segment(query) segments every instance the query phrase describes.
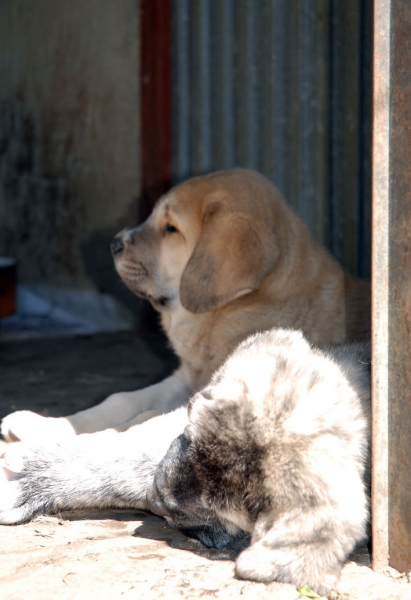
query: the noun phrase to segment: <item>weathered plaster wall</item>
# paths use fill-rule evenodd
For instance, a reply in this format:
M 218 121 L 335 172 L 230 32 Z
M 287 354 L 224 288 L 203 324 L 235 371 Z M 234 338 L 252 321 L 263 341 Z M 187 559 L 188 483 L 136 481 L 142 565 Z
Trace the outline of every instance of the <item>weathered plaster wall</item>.
M 15 255 L 19 260 L 19 277 L 21 282 L 88 289 L 93 287 L 93 281 L 104 288 L 104 268 L 111 262 L 106 241 L 123 223 L 135 220 L 140 187 L 139 156 L 139 36 L 138 3 L 134 0 L 67 0 L 1 0 L 0 5 L 0 254 Z

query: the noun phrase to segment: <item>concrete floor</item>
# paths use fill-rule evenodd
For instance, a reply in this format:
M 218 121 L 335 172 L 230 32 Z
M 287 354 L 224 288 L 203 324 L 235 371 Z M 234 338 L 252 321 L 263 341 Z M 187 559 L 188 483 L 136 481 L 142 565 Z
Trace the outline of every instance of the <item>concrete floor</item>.
M 172 371 L 176 364 L 176 360 L 160 334 L 148 333 L 124 332 L 68 337 L 42 338 L 24 341 L 12 341 L 2 342 L 0 333 L 0 418 L 13 411 L 27 409 L 49 416 L 63 416 L 94 405 L 113 392 L 135 390 L 160 380 Z

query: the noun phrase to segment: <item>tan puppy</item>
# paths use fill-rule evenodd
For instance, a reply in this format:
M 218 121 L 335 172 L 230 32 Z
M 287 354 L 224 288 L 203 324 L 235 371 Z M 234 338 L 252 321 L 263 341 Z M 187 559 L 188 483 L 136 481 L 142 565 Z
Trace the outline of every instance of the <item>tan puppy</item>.
M 154 415 L 155 411 L 166 412 L 184 404 L 193 392 L 207 384 L 212 374 L 242 340 L 252 333 L 276 327 L 300 329 L 311 343 L 322 346 L 364 337 L 369 331 L 370 298 L 367 284 L 349 277 L 327 251 L 315 243 L 304 223 L 283 201 L 279 192 L 266 178 L 250 170 L 230 169 L 191 179 L 173 189 L 160 199 L 147 221 L 136 229 L 123 231 L 113 240 L 112 249 L 117 270 L 125 283 L 136 294 L 149 300 L 160 313 L 162 325 L 182 364 L 174 374 L 158 384 L 135 392 L 115 394 L 98 406 L 66 418 L 55 419 L 41 417 L 28 411 L 14 413 L 3 420 L 2 432 L 7 440 L 57 439 L 76 433 L 89 433 L 112 427 L 122 431 Z

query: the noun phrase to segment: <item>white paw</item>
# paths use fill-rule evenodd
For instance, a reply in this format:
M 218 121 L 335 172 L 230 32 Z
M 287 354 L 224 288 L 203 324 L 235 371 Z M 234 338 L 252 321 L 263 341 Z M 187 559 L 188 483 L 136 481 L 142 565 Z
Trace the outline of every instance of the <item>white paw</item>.
M 24 468 L 29 452 L 25 451 L 23 445 L 17 443 L 9 446 L 0 458 L 0 524 L 12 524 L 20 522 L 27 519 L 25 507 L 21 503 L 22 496 L 21 483 Z
M 264 538 L 262 543 L 261 541 L 244 550 L 236 560 L 235 569 L 236 576 L 243 579 L 267 583 L 274 581 L 293 584 L 297 587 L 307 585 L 320 595 L 325 595 L 335 587 L 343 564 L 331 553 L 324 558 L 321 554 L 316 554 L 316 549 L 314 545 L 305 544 L 281 548 L 270 548 L 268 544 L 264 545 Z
M 8 442 L 21 441 L 34 442 L 38 441 L 42 442 L 46 441 L 57 441 L 63 438 L 74 434 L 74 430 L 66 419 L 59 418 L 43 417 L 30 411 L 18 411 L 7 416 L 2 420 L 1 427 L 1 432 L 3 436 Z

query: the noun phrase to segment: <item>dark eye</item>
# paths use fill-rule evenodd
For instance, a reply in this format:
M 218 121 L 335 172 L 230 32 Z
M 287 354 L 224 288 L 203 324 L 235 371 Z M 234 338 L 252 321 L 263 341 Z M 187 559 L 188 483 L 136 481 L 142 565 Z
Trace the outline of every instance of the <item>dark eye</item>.
M 168 224 L 164 227 L 163 232 L 164 236 L 165 235 L 178 232 L 177 228 L 172 225 Z

